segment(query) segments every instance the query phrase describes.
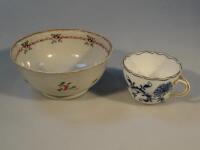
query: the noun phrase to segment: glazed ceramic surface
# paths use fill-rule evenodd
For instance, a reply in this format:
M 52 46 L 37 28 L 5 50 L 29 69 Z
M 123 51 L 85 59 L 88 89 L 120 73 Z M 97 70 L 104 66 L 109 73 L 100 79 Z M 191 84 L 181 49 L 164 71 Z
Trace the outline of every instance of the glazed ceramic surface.
M 45 95 L 54 98 L 66 98 L 66 99 L 78 97 L 84 93 L 99 80 L 103 73 L 105 69 L 107 60 L 111 54 L 112 48 L 111 43 L 105 38 L 97 34 L 86 31 L 75 29 L 63 29 L 59 30 L 51 30 L 43 32 L 36 33 L 29 36 L 23 38 L 16 42 L 12 48 L 11 53 L 11 58 L 16 64 L 26 80 L 36 89 Z
M 170 56 L 162 53 L 145 51 L 143 52 L 135 53 L 127 56 L 124 58 L 123 63 L 124 68 L 123 70 L 126 81 L 127 82 L 129 91 L 133 98 L 138 101 L 144 103 L 149 104 L 153 104 L 163 102 L 167 100 L 171 95 L 182 96 L 187 95 L 190 90 L 190 86 L 187 80 L 183 78 L 182 73 L 182 67 L 181 65 L 176 58 Z M 178 83 L 182 83 L 184 86 L 184 91 L 181 93 L 176 92 L 172 91 L 174 86 Z

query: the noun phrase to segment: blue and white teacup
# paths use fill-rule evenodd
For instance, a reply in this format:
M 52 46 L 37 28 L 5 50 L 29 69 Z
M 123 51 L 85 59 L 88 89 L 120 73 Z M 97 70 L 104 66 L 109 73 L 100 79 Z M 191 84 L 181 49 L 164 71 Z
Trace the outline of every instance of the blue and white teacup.
M 123 70 L 126 81 L 127 82 L 129 91 L 133 98 L 138 101 L 147 104 L 154 104 L 166 101 L 171 95 L 178 96 L 185 96 L 189 93 L 190 89 L 190 85 L 188 81 L 183 77 L 182 72 L 182 67 L 178 60 L 175 58 L 163 53 L 158 52 L 154 52 L 144 51 L 143 52 L 133 53 L 125 57 L 123 61 Z M 184 91 L 180 92 L 173 91 L 174 86 L 178 83 L 180 83 L 184 85 Z

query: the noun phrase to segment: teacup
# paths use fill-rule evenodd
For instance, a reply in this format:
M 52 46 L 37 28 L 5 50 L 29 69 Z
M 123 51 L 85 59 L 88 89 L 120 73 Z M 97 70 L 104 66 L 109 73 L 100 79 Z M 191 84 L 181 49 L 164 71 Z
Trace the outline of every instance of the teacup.
M 164 102 L 171 96 L 184 96 L 188 94 L 190 90 L 190 85 L 188 81 L 183 77 L 182 71 L 182 67 L 179 61 L 175 58 L 166 54 L 158 52 L 154 52 L 144 51 L 143 52 L 133 53 L 125 57 L 123 61 L 123 70 L 126 81 L 128 85 L 128 89 L 133 98 L 138 101 L 147 104 L 154 104 L 162 102 Z M 184 85 L 184 90 L 180 92 L 176 91 L 173 91 L 174 87 L 179 83 L 180 83 Z
M 50 30 L 42 32 L 35 33 L 31 35 L 25 37 L 17 41 L 13 46 L 11 50 L 11 58 L 17 66 L 24 77 L 32 86 L 46 96 L 53 98 L 68 99 L 75 98 L 83 94 L 98 81 L 104 72 L 106 67 L 106 63 L 110 56 L 112 51 L 112 46 L 109 40 L 102 36 L 95 33 L 90 32 L 78 29 L 58 29 L 54 30 Z

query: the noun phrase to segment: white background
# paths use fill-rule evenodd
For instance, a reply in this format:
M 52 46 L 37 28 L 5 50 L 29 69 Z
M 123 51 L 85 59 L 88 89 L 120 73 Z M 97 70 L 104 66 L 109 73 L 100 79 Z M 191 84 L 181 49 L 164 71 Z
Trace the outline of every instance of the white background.
M 108 0 L 79 0 L 48 0 L 44 1 L 34 0 L 1 0 L 0 3 L 0 150 L 7 150 L 102 150 L 170 150 L 200 150 L 200 62 L 199 58 L 200 54 L 200 2 L 196 0 L 127 0 L 120 1 Z M 108 68 L 103 77 L 93 89 L 82 97 L 75 100 L 67 101 L 59 101 L 49 100 L 39 94 L 29 87 L 22 79 L 19 73 L 9 58 L 9 49 L 14 42 L 18 38 L 33 32 L 49 29 L 50 28 L 83 28 L 103 35 L 107 37 L 112 41 L 114 48 L 114 52 L 109 62 Z M 121 63 L 123 56 L 130 52 L 135 52 L 139 50 L 153 50 L 166 52 L 178 58 L 183 64 L 185 77 L 190 81 L 192 88 L 191 94 L 183 98 L 172 98 L 170 102 L 160 105 L 149 106 L 138 104 L 132 100 L 126 88 L 121 69 Z

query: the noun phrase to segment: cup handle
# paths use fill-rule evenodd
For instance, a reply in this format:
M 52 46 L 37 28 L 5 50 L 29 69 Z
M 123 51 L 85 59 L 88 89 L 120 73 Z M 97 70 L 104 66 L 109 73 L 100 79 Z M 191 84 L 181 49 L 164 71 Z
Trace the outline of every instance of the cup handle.
M 181 92 L 177 92 L 177 91 L 172 93 L 173 97 L 174 96 L 180 97 L 188 95 L 190 91 L 191 87 L 190 88 L 190 83 L 181 75 L 174 83 L 174 85 L 178 85 L 176 84 L 180 83 L 184 85 L 184 90 Z

